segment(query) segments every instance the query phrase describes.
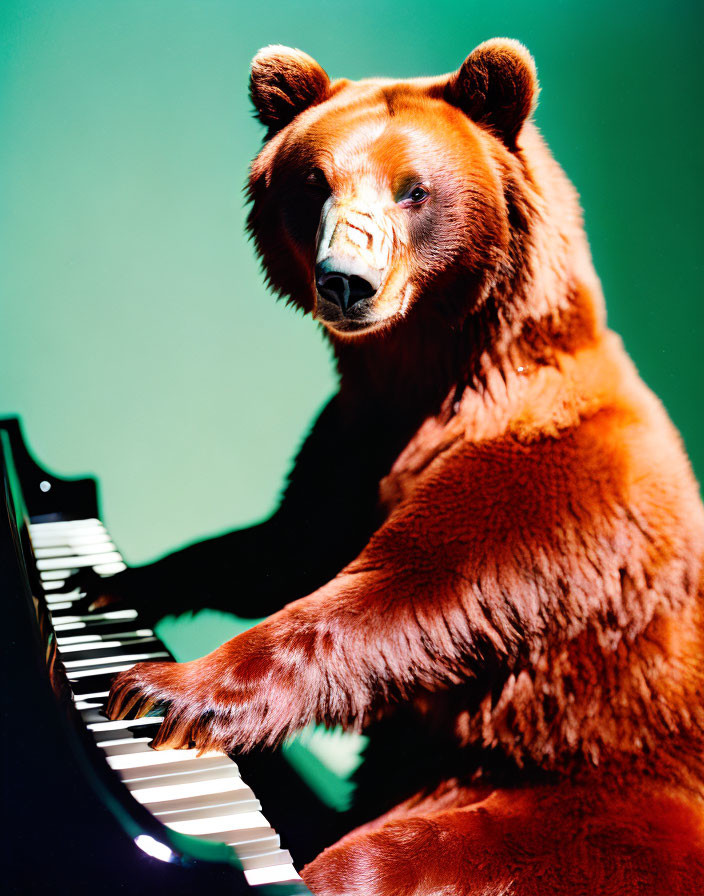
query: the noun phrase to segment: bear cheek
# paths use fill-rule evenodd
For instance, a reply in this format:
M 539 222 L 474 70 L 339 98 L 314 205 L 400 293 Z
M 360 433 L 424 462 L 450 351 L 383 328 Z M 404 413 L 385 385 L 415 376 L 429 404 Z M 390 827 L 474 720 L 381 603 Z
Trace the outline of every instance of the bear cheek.
M 311 253 L 293 239 L 279 219 L 255 233 L 255 244 L 270 286 L 279 294 L 289 299 L 305 312 L 312 312 L 314 305 L 314 296 L 312 288 L 312 270 Z
M 305 254 L 310 264 L 311 277 L 314 262 L 316 238 L 323 206 L 323 199 L 318 195 L 294 194 L 285 202 L 281 206 L 281 226 L 290 241 L 298 247 L 299 253 Z
M 304 311 L 311 312 L 314 306 L 313 275 L 315 246 L 319 209 L 309 203 L 299 203 L 295 196 L 283 194 L 283 199 L 274 202 L 271 189 L 266 196 L 255 202 L 250 215 L 250 231 L 270 283 L 277 292 L 289 298 Z
M 473 190 L 469 202 L 462 208 L 457 210 L 456 219 L 452 226 L 448 228 L 448 232 L 455 234 L 456 241 L 452 253 L 448 252 L 448 257 L 454 254 L 455 260 L 454 267 L 458 261 L 457 272 L 461 276 L 465 271 L 474 283 L 481 283 L 488 277 L 494 276 L 498 265 L 504 262 L 509 256 L 511 241 L 511 235 L 506 207 L 500 190 L 493 193 L 487 192 L 480 203 L 474 197 L 481 195 Z
M 373 307 L 373 313 L 381 319 L 387 319 L 399 314 L 405 316 L 418 293 L 413 253 L 409 246 L 403 246 L 393 257 L 386 280 Z

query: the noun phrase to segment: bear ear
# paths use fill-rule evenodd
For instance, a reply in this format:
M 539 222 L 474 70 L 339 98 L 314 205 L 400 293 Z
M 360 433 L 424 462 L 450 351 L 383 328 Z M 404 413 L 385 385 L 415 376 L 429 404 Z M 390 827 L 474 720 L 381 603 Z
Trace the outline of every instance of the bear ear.
M 474 121 L 490 128 L 512 152 L 516 149 L 516 139 L 524 123 L 535 107 L 539 90 L 535 64 L 528 50 L 519 42 L 511 39 L 494 39 L 481 44 L 471 53 L 457 72 L 450 76 L 444 91 L 445 100 L 458 107 Z
M 328 93 L 330 83 L 327 74 L 310 56 L 298 50 L 282 46 L 270 46 L 258 51 L 251 64 L 249 91 L 258 118 L 268 129 L 267 140 L 289 123 L 301 112 L 325 99 Z

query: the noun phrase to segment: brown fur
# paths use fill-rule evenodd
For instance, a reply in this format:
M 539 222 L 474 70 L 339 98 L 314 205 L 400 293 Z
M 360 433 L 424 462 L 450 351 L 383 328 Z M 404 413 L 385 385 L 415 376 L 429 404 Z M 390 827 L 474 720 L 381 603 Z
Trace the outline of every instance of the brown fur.
M 602 296 L 588 251 L 576 194 L 527 118 L 538 96 L 535 70 L 523 47 L 497 40 L 479 47 L 454 76 L 405 82 L 331 82 L 309 57 L 277 48 L 257 56 L 251 92 L 270 137 L 252 166 L 250 227 L 272 286 L 327 326 L 340 370 L 340 390 L 301 454 L 279 516 L 227 542 L 249 588 L 246 552 L 270 553 L 294 582 L 319 585 L 205 658 L 181 665 L 141 663 L 116 679 L 109 708 L 114 717 L 162 703 L 167 709 L 156 746 L 232 749 L 274 743 L 313 720 L 360 728 L 402 701 L 463 744 L 504 756 L 516 768 L 515 785 L 502 788 L 487 759 L 348 835 L 305 868 L 304 878 L 316 896 L 390 894 L 692 894 L 704 891 L 704 574 L 704 509 L 678 436 L 659 402 L 640 381 L 618 338 L 606 329 Z M 316 296 L 313 273 L 318 222 L 327 194 L 356 201 L 363 188 L 378 197 L 394 247 L 387 280 L 370 302 L 344 316 Z M 416 207 L 401 199 L 409 184 L 429 172 L 430 198 Z M 262 587 L 275 610 L 286 590 L 274 574 Z M 330 510 L 327 487 L 349 513 Z M 283 538 L 283 521 L 306 534 Z

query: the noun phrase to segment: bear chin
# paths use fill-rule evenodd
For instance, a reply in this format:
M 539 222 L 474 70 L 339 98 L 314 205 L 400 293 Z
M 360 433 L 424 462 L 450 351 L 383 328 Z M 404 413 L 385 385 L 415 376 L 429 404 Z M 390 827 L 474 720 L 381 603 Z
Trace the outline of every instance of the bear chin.
M 331 336 L 351 340 L 363 338 L 368 335 L 380 333 L 393 327 L 404 318 L 411 305 L 413 294 L 412 284 L 407 282 L 401 289 L 389 290 L 384 285 L 376 296 L 364 307 L 355 307 L 347 314 L 343 314 L 338 307 L 315 292 L 315 304 L 312 314 L 313 318 L 322 324 Z
M 376 319 L 355 320 L 348 317 L 341 316 L 336 319 L 330 319 L 322 316 L 317 309 L 312 316 L 320 322 L 331 336 L 352 339 L 362 338 L 368 335 L 386 330 L 393 325 L 398 315 Z

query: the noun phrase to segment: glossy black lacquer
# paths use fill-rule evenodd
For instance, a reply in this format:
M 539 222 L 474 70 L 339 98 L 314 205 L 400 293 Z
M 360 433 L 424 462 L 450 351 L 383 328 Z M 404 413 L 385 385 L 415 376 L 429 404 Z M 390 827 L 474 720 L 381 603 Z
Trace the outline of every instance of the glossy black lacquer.
M 99 517 L 98 487 L 95 479 L 87 477 L 75 478 L 65 478 L 57 476 L 43 468 L 34 460 L 25 443 L 18 417 L 0 418 L 0 429 L 7 433 L 14 461 L 21 484 L 22 497 L 30 518 L 37 521 L 49 521 L 53 519 L 85 519 Z

